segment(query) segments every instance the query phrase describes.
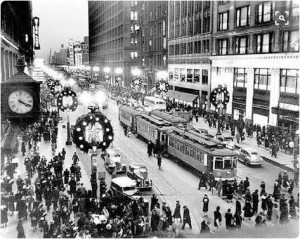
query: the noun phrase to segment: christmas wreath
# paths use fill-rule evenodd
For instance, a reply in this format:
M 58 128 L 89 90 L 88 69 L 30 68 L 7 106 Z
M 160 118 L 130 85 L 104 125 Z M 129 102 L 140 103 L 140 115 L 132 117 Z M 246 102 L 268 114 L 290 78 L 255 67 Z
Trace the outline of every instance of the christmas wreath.
M 80 150 L 87 153 L 90 148 L 91 150 L 94 146 L 98 149 L 104 150 L 108 148 L 114 137 L 113 129 L 110 122 L 105 115 L 100 112 L 94 112 L 96 113 L 91 113 L 84 115 L 77 119 L 76 125 L 73 127 L 72 133 L 73 141 Z
M 60 91 L 57 91 L 56 87 L 61 86 L 59 81 L 57 80 L 55 80 L 55 82 L 54 80 L 50 86 L 50 91 L 52 95 L 54 95 Z
M 58 95 L 57 100 L 57 107 L 62 111 L 63 111 L 69 108 L 70 110 L 75 111 L 78 105 L 78 100 L 77 96 L 75 92 L 71 90 L 64 90 Z M 72 99 L 72 103 L 66 106 L 62 103 L 64 103 L 64 97 L 71 97 Z M 65 100 L 67 100 L 66 98 Z
M 210 101 L 216 108 L 220 108 L 222 105 L 222 108 L 225 108 L 229 101 L 229 93 L 227 89 L 227 88 L 222 87 L 218 87 L 213 90 L 210 95 Z
M 161 92 L 167 92 L 169 88 L 169 83 L 165 81 L 159 81 L 161 82 L 157 82 L 156 85 L 156 91 L 159 95 Z

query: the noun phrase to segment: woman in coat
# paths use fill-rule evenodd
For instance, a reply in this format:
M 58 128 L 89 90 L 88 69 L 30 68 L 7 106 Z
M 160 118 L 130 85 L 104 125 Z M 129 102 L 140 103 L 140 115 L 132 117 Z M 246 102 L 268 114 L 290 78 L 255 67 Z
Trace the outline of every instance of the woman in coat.
M 221 224 L 222 219 L 222 215 L 220 211 L 220 207 L 218 205 L 215 212 L 214 210 L 214 225 L 216 232 Z
M 233 225 L 233 223 L 232 223 L 234 219 L 234 218 L 231 212 L 231 211 L 230 207 L 225 214 L 224 216 L 225 218 L 225 226 L 226 230 L 228 230 L 232 229 Z
M 36 207 L 35 206 L 30 214 L 31 220 L 31 227 L 35 228 L 34 229 L 34 231 L 36 230 L 38 221 L 39 214 L 38 212 L 38 208 Z
M 251 202 L 250 201 L 246 201 L 243 209 L 244 211 L 244 216 L 245 218 L 248 217 L 250 221 L 251 219 L 251 218 L 253 215 Z
M 203 210 L 204 216 L 208 216 L 207 215 L 209 204 L 209 199 L 207 195 L 208 194 L 205 194 L 203 200 Z
M 7 226 L 8 218 L 8 209 L 6 205 L 2 205 L 0 206 L 1 210 L 1 223 L 2 227 L 6 227 Z
M 279 208 L 277 203 L 275 203 L 272 210 L 272 218 L 271 216 L 272 225 L 274 225 L 278 224 L 279 219 L 280 217 L 280 213 Z
M 267 193 L 265 193 L 261 198 L 262 200 L 261 207 L 263 211 L 263 214 L 264 216 L 267 210 Z
M 292 195 L 289 201 L 289 216 L 290 214 L 291 218 L 295 218 L 297 215 L 296 210 L 296 206 L 295 208 L 296 203 L 293 196 Z
M 283 224 L 287 223 L 289 219 L 288 218 L 289 214 L 287 201 L 284 197 L 280 199 L 280 208 L 279 206 L 280 213 L 280 217 L 279 219 L 281 224 Z
M 238 186 L 238 193 L 239 197 L 242 197 L 244 190 L 244 184 L 243 180 L 241 180 Z
M 15 207 L 15 198 L 13 192 L 11 192 L 9 197 L 8 198 L 8 208 L 11 213 L 11 216 L 14 215 Z

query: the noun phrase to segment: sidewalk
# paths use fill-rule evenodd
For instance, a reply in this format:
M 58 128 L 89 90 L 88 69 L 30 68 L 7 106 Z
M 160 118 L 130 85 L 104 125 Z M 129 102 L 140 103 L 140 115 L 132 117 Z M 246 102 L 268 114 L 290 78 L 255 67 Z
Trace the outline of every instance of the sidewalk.
M 293 155 L 289 155 L 279 151 L 277 155 L 277 158 L 271 157 L 270 150 L 269 148 L 265 148 L 264 146 L 258 147 L 255 135 L 251 138 L 246 136 L 244 141 L 238 144 L 234 135 L 234 143 L 239 147 L 249 147 L 257 149 L 258 153 L 264 158 L 264 160 L 281 168 L 290 172 L 294 172 L 294 168 L 293 163 L 294 162 Z M 207 129 L 209 134 L 214 135 L 216 135 L 217 131 L 217 128 L 209 128 L 207 123 L 204 122 L 204 119 L 199 117 L 199 119 L 197 123 L 194 118 L 191 124 L 196 128 L 200 128 Z M 230 131 L 225 129 L 221 136 L 228 136 L 232 137 Z

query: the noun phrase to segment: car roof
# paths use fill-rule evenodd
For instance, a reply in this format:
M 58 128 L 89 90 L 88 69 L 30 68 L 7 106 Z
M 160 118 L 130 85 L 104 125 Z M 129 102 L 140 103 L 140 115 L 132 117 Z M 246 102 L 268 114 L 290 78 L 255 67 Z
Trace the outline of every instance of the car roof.
M 256 149 L 248 147 L 242 147 L 242 149 L 251 153 L 255 152 L 258 153 L 258 151 Z
M 130 164 L 130 167 L 138 168 L 142 168 L 143 166 L 143 168 L 147 166 L 146 165 L 142 163 L 134 163 Z
M 111 182 L 112 182 L 122 187 L 131 186 L 135 186 L 136 184 L 136 182 L 128 177 L 126 176 L 122 177 L 118 177 L 111 180 Z

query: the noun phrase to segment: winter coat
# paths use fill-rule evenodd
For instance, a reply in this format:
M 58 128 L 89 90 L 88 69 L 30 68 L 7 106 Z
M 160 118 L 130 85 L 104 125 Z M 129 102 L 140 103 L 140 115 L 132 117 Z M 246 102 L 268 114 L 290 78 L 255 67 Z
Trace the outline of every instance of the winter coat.
M 209 200 L 209 198 L 208 197 L 204 197 L 203 200 L 203 212 L 208 212 Z

